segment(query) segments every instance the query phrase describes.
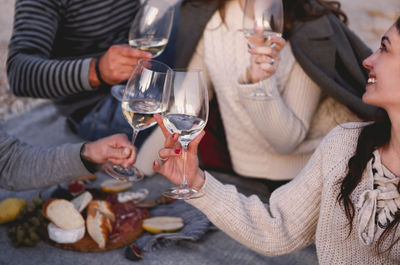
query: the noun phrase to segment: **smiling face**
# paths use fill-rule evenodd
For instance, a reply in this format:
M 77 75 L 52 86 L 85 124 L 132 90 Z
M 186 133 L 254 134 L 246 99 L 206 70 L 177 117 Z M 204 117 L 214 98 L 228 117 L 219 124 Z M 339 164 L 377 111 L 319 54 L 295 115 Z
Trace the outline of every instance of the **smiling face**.
M 363 66 L 369 70 L 369 77 L 365 92 L 362 98 L 365 103 L 383 108 L 389 112 L 396 110 L 400 113 L 400 33 L 400 29 L 394 25 L 383 35 L 380 48 L 376 51 L 373 54 L 363 61 Z

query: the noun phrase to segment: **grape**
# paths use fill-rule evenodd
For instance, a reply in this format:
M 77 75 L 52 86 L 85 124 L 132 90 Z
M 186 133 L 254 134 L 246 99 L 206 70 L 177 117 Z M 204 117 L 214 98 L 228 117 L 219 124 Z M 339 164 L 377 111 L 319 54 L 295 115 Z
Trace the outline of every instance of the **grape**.
M 8 229 L 7 234 L 11 241 L 14 247 L 24 246 L 31 247 L 36 245 L 40 241 L 40 237 L 38 233 L 40 229 L 46 229 L 48 222 L 43 215 L 42 211 L 42 207 L 44 202 L 40 197 L 34 197 L 31 204 L 29 204 L 22 209 L 17 219 L 9 225 Z
M 38 242 L 40 239 L 38 235 L 35 231 L 30 231 L 29 234 L 30 237 L 33 241 Z

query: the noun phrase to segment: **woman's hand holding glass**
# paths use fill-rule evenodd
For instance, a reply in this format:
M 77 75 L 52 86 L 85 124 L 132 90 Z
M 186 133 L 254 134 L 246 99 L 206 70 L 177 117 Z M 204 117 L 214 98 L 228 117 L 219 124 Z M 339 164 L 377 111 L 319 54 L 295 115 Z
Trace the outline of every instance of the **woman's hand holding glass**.
M 182 181 L 184 159 L 181 153 L 181 146 L 178 141 L 179 135 L 175 133 L 174 134 L 170 134 L 164 125 L 162 117 L 156 113 L 154 116 L 164 135 L 165 139 L 165 143 L 164 148 L 159 151 L 159 157 L 162 159 L 154 161 L 153 166 L 154 171 L 163 175 L 175 184 L 180 185 Z M 202 131 L 197 137 L 192 140 L 187 149 L 186 160 L 186 180 L 191 189 L 200 190 L 204 183 L 205 178 L 204 173 L 199 167 L 199 161 L 197 153 L 198 145 L 206 132 Z
M 280 56 L 280 52 L 287 42 L 281 37 L 277 36 L 269 36 L 269 46 L 261 45 L 252 47 L 254 48 L 249 48 L 249 52 L 251 55 L 250 61 L 250 65 L 247 70 L 247 76 L 248 82 L 252 83 L 256 83 L 272 76 L 276 71 L 278 67 L 281 58 Z

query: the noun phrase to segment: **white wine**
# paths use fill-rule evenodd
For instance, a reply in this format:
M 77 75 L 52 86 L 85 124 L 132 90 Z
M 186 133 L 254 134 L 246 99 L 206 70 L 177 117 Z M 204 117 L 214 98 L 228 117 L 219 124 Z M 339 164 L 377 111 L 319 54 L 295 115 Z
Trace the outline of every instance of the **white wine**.
M 175 133 L 179 134 L 179 140 L 182 144 L 186 145 L 190 143 L 202 130 L 206 125 L 205 121 L 198 117 L 184 114 L 168 114 L 163 117 L 163 121 L 165 126 L 170 133 Z
M 144 51 L 149 52 L 155 57 L 162 53 L 162 52 L 165 48 L 168 42 L 168 38 L 156 38 L 152 39 L 144 38 L 139 38 L 141 39 L 137 39 L 129 40 L 129 45 L 134 48 Z
M 125 101 L 122 102 L 122 111 L 125 118 L 131 126 L 137 130 L 142 130 L 150 127 L 156 124 L 156 121 L 152 114 L 158 113 L 162 113 L 161 105 L 160 102 L 154 101 L 148 99 L 144 100 L 142 99 L 137 99 L 139 100 Z
M 271 44 L 271 42 L 269 39 L 270 36 L 274 36 L 281 37 L 282 35 L 283 34 L 271 31 L 267 31 L 257 32 L 253 30 L 244 30 L 244 34 L 247 39 L 249 42 L 248 44 L 250 48 L 254 48 L 258 46 L 263 46 L 263 45 L 267 46 Z

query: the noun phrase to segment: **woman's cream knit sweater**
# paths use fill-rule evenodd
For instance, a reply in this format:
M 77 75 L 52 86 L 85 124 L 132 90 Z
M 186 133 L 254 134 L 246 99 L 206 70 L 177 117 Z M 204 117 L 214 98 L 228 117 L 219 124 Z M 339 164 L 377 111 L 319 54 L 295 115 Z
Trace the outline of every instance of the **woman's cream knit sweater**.
M 321 90 L 304 72 L 293 56 L 289 43 L 281 52 L 281 60 L 277 71 L 270 79 L 264 80 L 263 84 L 266 89 L 270 90 L 273 96 L 267 100 L 252 100 L 247 97 L 251 91 L 257 88 L 259 84 L 243 85 L 239 84 L 238 79 L 249 65 L 250 57 L 248 50 L 247 42 L 242 31 L 242 11 L 237 0 L 227 2 L 225 24 L 222 24 L 219 12 L 215 13 L 208 23 L 188 68 L 199 68 L 205 71 L 210 92 L 216 94 L 226 134 L 227 141 L 234 170 L 244 176 L 282 180 L 292 179 L 304 166 L 312 153 L 325 135 L 338 124 L 348 121 L 356 120 L 347 108 L 332 99 L 321 94 Z M 137 166 L 145 171 L 150 171 L 152 162 L 157 156 L 151 156 L 150 151 L 156 152 L 160 149 L 155 147 L 156 143 L 163 144 L 163 135 L 157 132 L 145 142 L 138 156 Z
M 336 184 L 343 179 L 347 172 L 347 164 L 350 157 L 354 154 L 359 134 L 365 123 L 348 123 L 337 127 L 329 133 L 316 150 L 303 170 L 289 183 L 281 187 L 272 193 L 269 205 L 264 205 L 257 196 L 246 197 L 236 191 L 236 187 L 229 185 L 223 185 L 207 173 L 205 183 L 202 189 L 203 197 L 187 201 L 204 212 L 213 223 L 236 240 L 258 252 L 267 255 L 279 255 L 291 252 L 305 247 L 315 241 L 319 263 L 328 265 L 337 264 L 367 265 L 378 264 L 400 264 L 400 244 L 396 244 L 391 253 L 386 253 L 380 256 L 376 255 L 374 249 L 376 241 L 368 246 L 364 245 L 359 238 L 357 220 L 360 210 L 358 206 L 363 193 L 374 190 L 372 170 L 365 170 L 361 181 L 351 196 L 351 200 L 355 206 L 355 215 L 352 232 L 348 237 L 349 229 L 348 222 L 343 209 L 337 201 L 340 185 Z M 374 218 L 375 211 L 370 215 Z M 267 177 L 269 172 L 264 172 Z

